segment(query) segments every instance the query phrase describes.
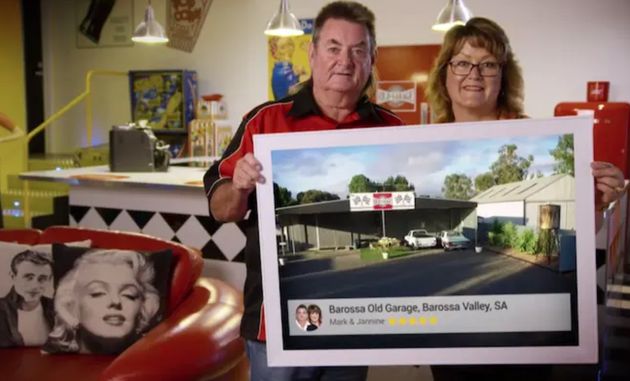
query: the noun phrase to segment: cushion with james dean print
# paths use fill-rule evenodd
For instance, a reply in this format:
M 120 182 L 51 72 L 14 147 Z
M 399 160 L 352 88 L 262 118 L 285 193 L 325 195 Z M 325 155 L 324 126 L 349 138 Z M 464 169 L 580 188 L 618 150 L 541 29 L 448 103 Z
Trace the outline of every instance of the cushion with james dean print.
M 7 242 L 0 242 L 0 347 L 41 346 L 45 342 L 53 324 L 53 293 L 52 244 L 29 245 Z M 91 246 L 91 240 L 68 243 L 73 246 L 86 247 Z

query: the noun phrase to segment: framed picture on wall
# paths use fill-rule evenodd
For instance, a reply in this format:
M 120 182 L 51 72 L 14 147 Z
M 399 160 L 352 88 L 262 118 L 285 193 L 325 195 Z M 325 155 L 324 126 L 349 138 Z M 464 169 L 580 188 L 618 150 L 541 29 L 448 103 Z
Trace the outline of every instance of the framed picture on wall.
M 431 122 L 430 110 L 424 94 L 426 87 L 429 73 L 440 50 L 441 44 L 427 45 L 380 46 L 378 50 L 378 58 L 376 62 L 378 77 L 375 102 L 380 105 L 397 113 L 406 124 L 427 124 Z
M 411 126 L 282 134 L 254 135 L 254 151 L 262 166 L 267 183 L 257 185 L 257 191 L 268 357 L 270 366 L 293 366 L 497 363 L 585 363 L 597 361 L 595 261 L 594 189 L 590 166 L 593 149 L 591 116 L 439 125 Z M 414 207 L 399 210 L 386 200 L 399 192 L 416 194 Z M 352 208 L 355 193 L 374 194 L 373 208 Z M 576 258 L 576 268 L 561 273 L 558 262 L 560 254 Z M 519 171 L 516 180 L 507 181 L 497 165 Z M 475 184 L 476 178 L 491 173 L 496 183 Z M 560 155 L 557 150 L 563 140 L 572 140 L 572 148 Z M 564 236 L 572 236 L 575 245 L 557 246 Z M 429 245 L 419 244 L 409 236 L 431 238 Z M 543 218 L 546 210 L 557 210 L 558 218 Z M 574 168 L 574 173 L 561 168 L 561 162 Z
M 134 16 L 134 1 L 120 0 L 74 0 L 75 6 L 76 44 L 77 48 L 92 48 L 107 47 L 132 46 L 133 43 L 131 39 L 134 28 L 133 22 Z
M 314 19 L 301 19 L 300 24 L 305 33 L 300 36 L 273 36 L 267 38 L 268 56 L 268 95 L 270 100 L 277 100 L 286 97 L 292 87 L 301 82 L 306 80 L 310 77 L 311 71 L 308 56 L 308 47 L 312 39 L 313 25 Z

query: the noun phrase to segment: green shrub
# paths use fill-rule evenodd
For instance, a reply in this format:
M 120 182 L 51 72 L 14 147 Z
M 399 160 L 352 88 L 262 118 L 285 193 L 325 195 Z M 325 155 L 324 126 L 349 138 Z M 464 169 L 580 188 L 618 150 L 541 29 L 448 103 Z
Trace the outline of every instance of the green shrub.
M 536 253 L 537 245 L 538 238 L 533 230 L 528 228 L 522 231 L 519 235 L 517 241 L 516 247 L 522 252 L 532 254 Z
M 489 242 L 491 246 L 502 246 L 502 234 L 498 233 L 498 234 L 492 231 L 489 231 L 488 234 L 488 242 Z
M 382 237 L 377 243 L 378 246 L 385 248 L 396 247 L 400 246 L 400 242 L 401 241 L 396 238 L 390 237 Z
M 516 228 L 513 223 L 509 222 L 503 226 L 502 233 L 503 237 L 502 242 L 502 247 L 514 247 L 517 245 L 518 235 Z
M 500 234 L 503 232 L 503 226 L 504 224 L 499 221 L 500 220 L 495 219 L 492 224 L 491 230 L 489 230 L 495 234 L 495 235 Z
M 488 241 L 490 245 L 495 246 L 503 247 L 505 242 L 504 231 L 504 226 L 505 224 L 495 219 L 493 222 L 489 232 L 488 233 Z

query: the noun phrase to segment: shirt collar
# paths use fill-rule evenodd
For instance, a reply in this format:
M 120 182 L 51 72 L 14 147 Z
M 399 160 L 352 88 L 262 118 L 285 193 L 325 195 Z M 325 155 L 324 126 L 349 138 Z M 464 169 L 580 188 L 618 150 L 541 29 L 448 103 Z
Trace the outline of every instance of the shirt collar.
M 299 118 L 311 115 L 323 115 L 313 96 L 312 85 L 309 80 L 293 97 L 293 104 L 288 114 L 290 116 Z M 358 115 L 358 120 L 367 120 L 377 122 L 383 122 L 382 118 L 377 111 L 375 105 L 369 101 L 368 97 L 364 95 L 359 100 L 355 111 Z

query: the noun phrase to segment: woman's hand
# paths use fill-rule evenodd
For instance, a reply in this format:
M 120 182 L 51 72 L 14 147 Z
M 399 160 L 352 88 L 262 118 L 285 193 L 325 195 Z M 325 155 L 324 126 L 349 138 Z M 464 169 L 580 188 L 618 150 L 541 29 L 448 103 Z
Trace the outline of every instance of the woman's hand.
M 625 183 L 623 174 L 619 168 L 612 164 L 607 162 L 596 161 L 591 163 L 592 173 L 595 179 L 595 207 L 597 211 L 604 210 L 612 202 L 617 200 L 623 193 Z

